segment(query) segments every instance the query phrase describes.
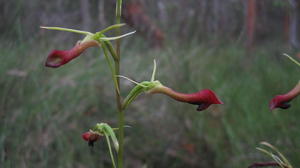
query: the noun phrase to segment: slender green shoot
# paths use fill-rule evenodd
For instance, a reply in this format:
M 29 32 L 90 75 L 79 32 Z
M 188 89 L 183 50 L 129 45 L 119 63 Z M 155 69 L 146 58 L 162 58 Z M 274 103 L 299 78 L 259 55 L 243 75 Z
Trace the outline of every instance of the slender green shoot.
M 267 142 L 261 142 L 260 144 L 268 147 L 272 150 L 278 154 L 276 155 L 269 151 L 265 149 L 257 147 L 256 149 L 268 155 L 269 156 L 279 164 L 281 168 L 293 168 L 292 166 L 285 156 L 280 152 L 279 151 L 277 148 Z
M 293 62 L 299 66 L 300 66 L 300 63 L 290 56 L 288 54 L 284 53 L 283 55 L 287 57 Z
M 280 157 L 286 164 L 291 165 L 287 158 L 274 146 L 267 142 L 261 142 L 261 144 L 267 146 L 273 150 L 276 151 L 276 152 Z

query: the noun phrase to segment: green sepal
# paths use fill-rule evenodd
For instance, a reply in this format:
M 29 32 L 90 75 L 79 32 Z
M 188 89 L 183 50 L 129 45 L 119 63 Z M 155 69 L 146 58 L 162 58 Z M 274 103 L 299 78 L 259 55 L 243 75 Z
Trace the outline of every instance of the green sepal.
M 126 25 L 125 23 L 120 23 L 122 24 L 115 24 L 108 27 L 96 33 L 96 34 L 100 33 L 98 34 L 102 34 L 108 31 L 119 28 Z
M 119 144 L 115 134 L 113 128 L 111 127 L 106 123 L 97 123 L 95 127 L 91 130 L 94 132 L 99 133 L 97 134 L 102 135 L 109 136 L 111 139 L 117 152 L 119 151 Z
M 110 136 L 110 137 L 117 152 L 119 151 L 119 144 L 114 131 L 113 132 L 113 128 L 111 128 L 108 124 L 104 124 L 104 130 L 106 134 Z

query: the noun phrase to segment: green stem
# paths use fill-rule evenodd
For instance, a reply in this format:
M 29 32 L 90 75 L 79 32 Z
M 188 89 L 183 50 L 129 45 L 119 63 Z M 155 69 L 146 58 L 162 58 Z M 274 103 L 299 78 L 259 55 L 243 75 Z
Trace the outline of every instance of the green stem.
M 108 136 L 106 135 L 105 135 L 107 142 L 108 146 L 111 159 L 112 160 L 113 168 L 116 168 L 116 166 L 113 154 L 111 147 L 110 140 Z
M 123 160 L 124 142 L 124 123 L 125 125 L 124 118 L 124 112 L 122 108 L 121 95 L 116 90 L 116 97 L 118 112 L 118 125 L 119 129 L 118 133 L 119 143 L 118 162 L 118 168 L 123 168 Z M 115 69 L 116 75 L 120 75 L 120 57 L 121 59 L 120 52 L 120 40 L 119 38 L 116 42 L 116 50 L 117 58 L 115 61 Z M 116 7 L 116 24 L 120 24 L 121 22 L 121 14 L 122 4 L 122 0 L 117 0 Z M 119 28 L 115 30 L 118 37 L 121 33 L 120 34 L 120 29 L 121 28 Z M 117 78 L 117 83 L 119 87 L 119 78 Z
M 118 168 L 122 168 L 123 166 L 123 160 L 124 142 L 124 127 L 125 123 L 124 118 L 124 112 L 122 106 L 121 95 L 116 90 L 116 99 L 118 111 L 118 128 L 119 126 L 118 135 L 119 144 L 118 161 Z M 115 70 L 116 74 L 119 74 L 120 70 L 119 67 L 120 69 L 119 61 L 116 61 L 115 64 Z M 118 86 L 120 89 L 119 84 L 119 78 L 116 79 L 117 81 Z

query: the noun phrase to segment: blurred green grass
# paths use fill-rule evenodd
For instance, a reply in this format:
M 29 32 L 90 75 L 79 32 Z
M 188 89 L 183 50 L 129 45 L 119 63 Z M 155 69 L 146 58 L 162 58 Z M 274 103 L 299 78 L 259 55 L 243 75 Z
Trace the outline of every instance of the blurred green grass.
M 126 151 L 125 156 L 128 167 L 141 167 L 145 164 L 148 168 L 155 167 L 228 167 L 235 168 L 246 167 L 254 161 L 264 160 L 268 158 L 254 149 L 260 141 L 267 141 L 278 147 L 291 161 L 295 167 L 300 161 L 300 127 L 298 123 L 300 99 L 293 100 L 291 109 L 270 112 L 268 108 L 268 102 L 274 95 L 286 92 L 293 87 L 299 80 L 298 72 L 300 68 L 280 54 L 289 50 L 275 43 L 258 47 L 250 52 L 246 52 L 242 45 L 232 44 L 221 44 L 217 46 L 195 42 L 187 44 L 169 44 L 162 50 L 147 49 L 145 45 L 138 43 L 125 43 L 123 47 L 122 74 L 138 81 L 148 80 L 151 75 L 153 58 L 158 61 L 158 72 L 157 79 L 166 85 L 180 92 L 193 92 L 206 88 L 214 90 L 225 103 L 225 105 L 213 106 L 203 112 L 197 112 L 195 106 L 176 102 L 162 95 L 141 95 L 126 112 L 126 121 L 131 127 L 126 130 Z M 58 69 L 50 69 L 43 66 L 45 58 L 51 49 L 56 48 L 61 49 L 71 47 L 58 44 L 52 44 L 42 41 L 38 43 L 31 42 L 27 44 L 11 43 L 3 43 L 0 48 L 1 57 L 0 64 L 0 165 L 7 167 L 109 167 L 110 163 L 104 139 L 91 150 L 81 138 L 81 133 L 86 131 L 97 122 L 107 122 L 113 125 L 117 125 L 112 84 L 106 62 L 97 49 L 92 49 L 74 61 Z M 124 97 L 133 85 L 121 79 Z

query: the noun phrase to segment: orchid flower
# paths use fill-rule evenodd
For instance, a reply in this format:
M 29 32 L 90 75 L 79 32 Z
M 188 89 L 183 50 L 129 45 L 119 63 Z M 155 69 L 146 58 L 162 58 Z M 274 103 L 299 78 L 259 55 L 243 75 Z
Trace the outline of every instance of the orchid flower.
M 197 92 L 195 93 L 188 94 L 184 93 L 180 93 L 173 90 L 172 89 L 161 84 L 161 82 L 157 80 L 154 80 L 156 71 L 156 63 L 154 59 L 154 66 L 152 76 L 150 81 L 144 81 L 139 83 L 128 78 L 123 76 L 118 76 L 126 79 L 136 84 L 136 85 L 131 91 L 125 99 L 123 104 L 123 108 L 126 108 L 139 94 L 143 92 L 155 94 L 157 93 L 164 94 L 176 100 L 181 102 L 185 102 L 191 104 L 198 105 L 197 110 L 200 111 L 207 109 L 210 105 L 215 104 L 223 104 L 223 103 L 216 95 L 213 91 L 209 89 L 205 89 Z
M 78 42 L 74 47 L 69 50 L 55 50 L 51 51 L 47 58 L 45 65 L 48 67 L 56 68 L 61 66 L 71 61 L 82 54 L 87 48 L 98 46 L 100 47 L 104 42 L 106 46 L 112 53 L 113 53 L 112 47 L 109 41 L 119 39 L 132 34 L 136 31 L 132 32 L 120 36 L 112 37 L 105 37 L 104 33 L 113 29 L 118 28 L 125 25 L 126 24 L 117 24 L 115 25 L 109 26 L 109 27 L 103 30 L 96 33 L 92 33 L 90 32 L 72 29 L 57 27 L 41 27 L 41 28 L 53 30 L 66 31 L 85 35 L 85 37 L 83 40 Z M 114 55 L 116 54 L 112 54 L 113 57 L 117 57 Z
M 48 56 L 46 61 L 45 66 L 55 68 L 59 67 L 71 61 L 83 53 L 87 48 L 100 45 L 96 40 L 88 40 L 90 41 L 81 42 L 77 43 L 72 49 L 68 50 L 53 50 Z
M 94 142 L 95 142 L 100 139 L 101 136 L 105 136 L 109 150 L 109 151 L 113 166 L 113 168 L 116 168 L 116 166 L 113 153 L 111 146 L 111 140 L 116 151 L 117 153 L 119 150 L 119 143 L 116 137 L 114 130 L 116 130 L 119 128 L 114 128 L 110 127 L 107 123 L 98 123 L 94 128 L 89 131 L 82 134 L 82 138 L 89 143 L 90 146 L 93 146 Z
M 159 86 L 150 90 L 149 89 L 149 93 L 159 93 L 164 94 L 176 100 L 181 102 L 185 102 L 191 104 L 198 105 L 197 110 L 197 111 L 201 111 L 207 109 L 210 105 L 215 104 L 224 104 L 217 96 L 213 91 L 209 89 L 205 89 L 197 92 L 188 94 L 184 93 L 180 93 L 173 90 L 172 89 L 165 86 Z

